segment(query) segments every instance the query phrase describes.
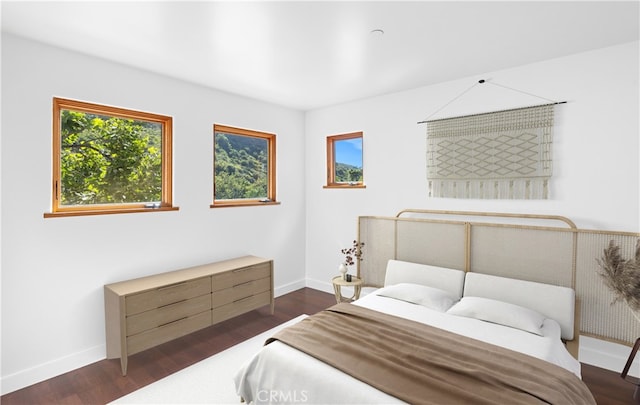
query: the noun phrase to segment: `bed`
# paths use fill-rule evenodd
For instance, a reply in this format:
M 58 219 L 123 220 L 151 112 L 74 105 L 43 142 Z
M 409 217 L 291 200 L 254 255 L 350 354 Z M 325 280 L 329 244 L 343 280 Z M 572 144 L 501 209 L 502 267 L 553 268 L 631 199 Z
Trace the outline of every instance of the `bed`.
M 516 403 L 595 404 L 593 397 L 580 377 L 580 363 L 568 351 L 564 343 L 577 337 L 575 330 L 575 294 L 572 288 L 397 260 L 388 260 L 383 286 L 350 304 L 342 303 L 307 318 L 271 337 L 262 349 L 238 370 L 234 378 L 238 394 L 248 403 L 290 403 L 297 402 L 330 404 L 417 403 L 445 404 L 450 403 Z

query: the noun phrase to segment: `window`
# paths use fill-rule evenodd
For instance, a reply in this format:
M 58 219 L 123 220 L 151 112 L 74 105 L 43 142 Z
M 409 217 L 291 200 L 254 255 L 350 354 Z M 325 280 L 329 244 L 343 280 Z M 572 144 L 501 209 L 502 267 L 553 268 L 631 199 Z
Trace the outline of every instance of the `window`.
M 44 217 L 55 216 L 105 214 L 177 209 L 172 206 L 172 118 L 164 116 L 64 99 L 53 98 L 53 186 L 52 213 L 46 213 Z
M 363 133 L 360 132 L 337 135 L 327 137 L 327 184 L 324 188 L 364 188 L 363 175 Z
M 275 155 L 275 135 L 261 132 L 218 125 L 214 125 L 214 192 L 212 208 L 219 207 L 250 205 L 276 204 L 275 169 L 276 164 Z

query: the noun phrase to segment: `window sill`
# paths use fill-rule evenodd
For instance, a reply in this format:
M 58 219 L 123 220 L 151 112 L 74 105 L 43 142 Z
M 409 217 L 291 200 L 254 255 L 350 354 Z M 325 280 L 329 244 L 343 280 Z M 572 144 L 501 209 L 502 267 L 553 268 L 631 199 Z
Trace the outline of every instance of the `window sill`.
M 44 218 L 51 218 L 64 217 L 79 216 L 102 215 L 118 214 L 137 213 L 158 212 L 175 211 L 179 210 L 179 207 L 161 207 L 159 208 L 142 208 L 120 209 L 113 209 L 77 211 L 64 211 L 48 213 L 44 213 Z
M 332 188 L 339 189 L 361 189 L 366 188 L 366 185 L 362 184 L 358 183 L 360 184 L 336 184 L 324 185 L 323 188 L 328 189 Z
M 218 202 L 210 205 L 210 208 L 219 208 L 236 207 L 255 206 L 274 205 L 278 205 L 281 203 L 278 201 L 267 201 L 263 202 L 259 201 L 256 201 L 248 201 L 246 202 L 240 201 Z

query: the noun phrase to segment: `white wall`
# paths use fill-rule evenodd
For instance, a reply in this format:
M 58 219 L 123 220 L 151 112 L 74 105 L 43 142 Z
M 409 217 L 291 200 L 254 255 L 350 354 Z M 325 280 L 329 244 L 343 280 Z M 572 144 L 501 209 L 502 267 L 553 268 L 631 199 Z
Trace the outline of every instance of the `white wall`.
M 4 393 L 98 360 L 105 358 L 103 284 L 247 254 L 274 258 L 276 294 L 304 287 L 304 114 L 300 112 L 223 93 L 3 34 L 2 48 L 2 389 Z M 172 212 L 55 218 L 43 219 L 43 213 L 50 211 L 51 187 L 52 100 L 54 96 L 82 100 L 167 115 L 174 117 L 174 202 L 181 210 Z M 209 209 L 212 198 L 212 125 L 217 123 L 277 133 L 277 196 L 282 205 L 255 207 Z
M 339 252 L 355 238 L 358 215 L 393 215 L 402 208 L 415 208 L 548 213 L 568 216 L 582 228 L 639 231 L 638 42 L 314 111 L 303 113 L 208 89 L 3 34 L 2 43 L 2 139 L 1 159 L 2 229 L 2 390 L 3 394 L 105 357 L 102 284 L 245 254 L 273 257 L 275 261 L 277 295 L 305 285 L 331 292 L 329 282 L 342 258 Z M 558 107 L 554 144 L 554 174 L 550 201 L 499 201 L 432 199 L 426 197 L 425 126 L 416 124 L 482 78 L 555 100 L 570 101 Z M 54 96 L 70 98 L 174 116 L 174 201 L 181 209 L 176 212 L 43 219 L 42 214 L 50 210 L 51 152 L 51 100 Z M 277 133 L 279 206 L 210 209 L 212 176 L 212 128 L 213 122 Z M 325 140 L 328 135 L 363 130 L 366 189 L 343 190 L 323 189 L 326 171 Z M 536 103 L 541 101 L 502 89 L 478 86 L 442 111 L 442 117 Z
M 306 116 L 306 233 L 306 267 L 309 286 L 330 291 L 329 281 L 342 259 L 339 248 L 348 247 L 357 233 L 357 217 L 361 215 L 393 216 L 402 209 L 411 208 L 551 214 L 569 217 L 581 228 L 639 232 L 640 228 L 639 109 L 639 44 L 636 42 L 467 78 L 308 112 Z M 554 164 L 550 199 L 533 201 L 428 198 L 426 174 L 426 125 L 417 125 L 480 80 L 486 79 L 498 84 L 549 99 L 569 103 L 557 106 L 553 148 Z M 363 130 L 365 189 L 323 189 L 326 171 L 325 136 Z M 541 99 L 486 83 L 475 87 L 430 118 L 440 118 L 545 103 Z

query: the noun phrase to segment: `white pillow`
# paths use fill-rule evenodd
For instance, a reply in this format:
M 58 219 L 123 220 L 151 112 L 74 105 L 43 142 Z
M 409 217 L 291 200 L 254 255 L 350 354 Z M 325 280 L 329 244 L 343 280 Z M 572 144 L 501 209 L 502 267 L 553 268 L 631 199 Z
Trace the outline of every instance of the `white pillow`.
M 491 299 L 479 297 L 463 297 L 461 300 L 447 311 L 448 314 L 482 320 L 514 328 L 542 336 L 543 334 L 541 328 L 546 317 L 531 309 L 508 303 Z
M 406 283 L 401 283 L 386 287 L 378 291 L 377 295 L 396 299 L 424 306 L 428 308 L 443 312 L 450 308 L 457 300 L 455 296 L 445 291 L 440 289 L 418 284 Z

